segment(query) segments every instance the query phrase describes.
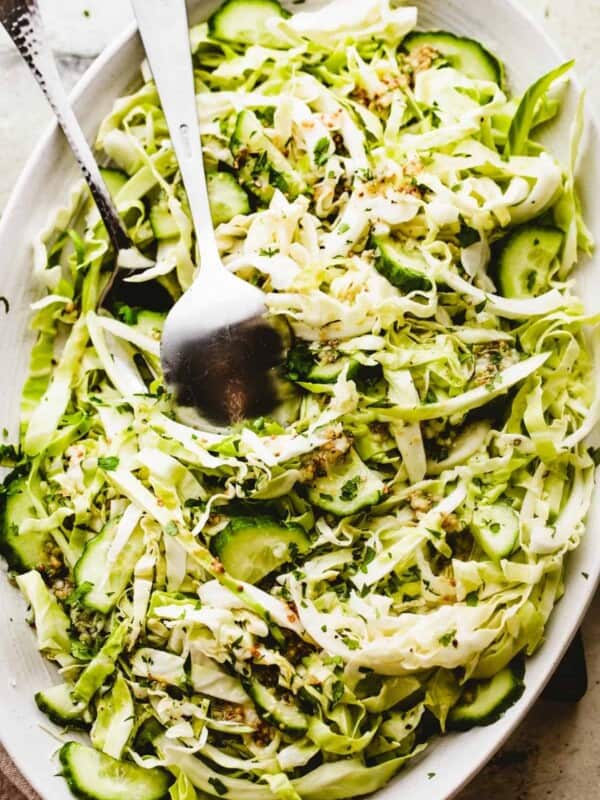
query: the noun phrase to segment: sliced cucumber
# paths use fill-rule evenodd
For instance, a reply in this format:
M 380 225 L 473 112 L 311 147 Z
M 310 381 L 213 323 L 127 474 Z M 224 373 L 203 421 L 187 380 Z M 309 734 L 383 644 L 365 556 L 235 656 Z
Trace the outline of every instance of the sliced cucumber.
M 149 213 L 149 220 L 155 237 L 160 240 L 176 238 L 180 235 L 180 230 L 166 203 L 161 202 L 152 206 Z
M 327 475 L 318 478 L 309 486 L 308 495 L 310 501 L 315 505 L 340 517 L 352 515 L 365 508 L 377 504 L 381 498 L 384 487 L 383 482 L 378 474 L 368 468 L 360 458 L 356 450 L 351 449 L 345 458 L 331 467 Z
M 285 194 L 294 199 L 306 189 L 306 185 L 302 177 L 292 166 L 289 161 L 268 138 L 261 123 L 252 111 L 244 110 L 238 116 L 234 133 L 230 143 L 230 148 L 238 163 L 240 181 L 248 190 L 266 203 L 270 201 L 277 187 Z
M 112 168 L 100 168 L 100 172 L 107 187 L 113 196 L 117 194 L 129 180 L 129 176 L 123 170 Z
M 247 193 L 239 184 L 232 174 L 223 172 L 208 174 L 207 183 L 213 224 L 216 226 L 222 223 L 226 223 L 238 215 L 244 215 L 250 213 L 250 205 Z
M 138 330 L 140 333 L 153 339 L 160 340 L 167 314 L 162 311 L 150 310 L 142 309 L 137 306 L 132 306 L 122 303 L 116 303 L 113 313 L 124 323 Z M 138 300 L 143 301 L 143 298 L 131 298 L 134 303 Z M 146 286 L 146 283 L 140 286 Z
M 129 177 L 123 172 L 119 170 L 106 168 L 101 168 L 100 171 L 106 185 L 112 198 L 114 199 L 129 180 Z
M 53 722 L 58 725 L 70 728 L 89 728 L 89 722 L 85 719 L 86 704 L 75 699 L 73 695 L 73 687 L 69 684 L 62 684 L 40 692 L 35 695 L 35 700 L 38 707 Z
M 218 172 L 207 175 L 207 185 L 213 222 L 215 226 L 229 221 L 234 217 L 240 214 L 248 214 L 250 210 L 250 203 L 246 192 L 231 173 Z M 161 202 L 152 206 L 148 216 L 155 238 L 161 240 L 178 238 L 180 231 L 175 219 L 171 213 L 166 202 Z
M 23 573 L 47 565 L 49 558 L 49 548 L 52 542 L 51 538 L 46 532 L 38 532 L 20 533 L 22 525 L 27 518 L 37 517 L 26 479 L 14 474 L 9 475 L 4 485 L 4 491 L 0 496 L 0 551 L 6 560 L 10 568 L 16 572 Z
M 434 49 L 448 61 L 452 67 L 474 79 L 490 81 L 502 85 L 504 78 L 504 70 L 500 61 L 487 49 L 475 40 L 442 31 L 433 31 L 429 32 L 416 32 L 408 35 L 403 43 L 406 50 L 412 53 L 424 47 L 428 47 Z
M 556 228 L 534 225 L 527 225 L 517 229 L 502 242 L 498 260 L 498 276 L 501 293 L 508 298 L 524 298 L 536 296 L 548 290 L 552 267 L 558 257 L 564 241 L 564 233 Z
M 415 268 L 415 264 L 425 266 L 425 262 L 417 256 L 408 253 L 400 244 L 389 237 L 374 237 L 373 242 L 377 247 L 378 255 L 375 265 L 378 271 L 395 287 L 406 293 L 417 291 L 429 291 L 432 287 L 432 282 L 423 271 Z
M 138 313 L 135 325 L 140 331 L 151 338 L 160 339 L 166 318 L 167 314 L 162 312 L 143 310 Z
M 276 38 L 269 34 L 268 27 L 268 20 L 279 17 L 287 17 L 291 15 L 275 0 L 226 0 L 211 16 L 208 21 L 209 32 L 210 36 L 216 39 L 243 44 L 256 44 L 269 45 L 277 42 Z
M 94 749 L 75 742 L 69 742 L 61 748 L 59 755 L 62 768 L 62 773 L 74 795 L 83 800 L 166 800 L 173 778 L 167 771 L 157 768 L 145 769 L 131 762 L 119 761 Z
M 82 604 L 88 608 L 107 614 L 114 608 L 129 583 L 136 564 L 144 551 L 144 534 L 140 527 L 136 528 L 121 551 L 116 562 L 110 566 L 107 560 L 110 548 L 114 541 L 119 527 L 119 520 L 113 520 L 108 523 L 98 535 L 87 544 L 81 557 L 75 566 L 74 575 L 77 587 L 82 590 Z
M 355 377 L 360 367 L 360 363 L 351 357 L 343 357 L 333 362 L 327 363 L 316 363 L 311 369 L 304 380 L 309 383 L 331 384 L 336 383 L 343 371 L 347 369 L 347 377 L 351 379 Z
M 286 374 L 289 379 L 297 382 L 331 384 L 336 382 L 344 370 L 348 370 L 347 374 L 349 378 L 355 377 L 360 367 L 360 363 L 354 359 L 347 356 L 339 357 L 332 361 L 325 362 L 321 360 L 318 352 L 313 352 L 305 342 L 299 342 L 289 350 L 285 367 Z
M 255 704 L 261 717 L 285 733 L 295 735 L 301 735 L 307 732 L 308 726 L 308 720 L 305 714 L 296 706 L 279 699 L 276 695 L 259 682 L 254 680 L 244 682 L 244 688 Z
M 458 702 L 451 710 L 448 717 L 448 729 L 453 730 L 468 730 L 474 727 L 490 725 L 498 721 L 505 711 L 517 702 L 523 694 L 525 687 L 522 676 L 514 667 L 507 667 L 490 679 L 486 680 L 468 682 L 462 695 Z
M 440 475 L 446 470 L 451 469 L 460 464 L 466 463 L 470 458 L 484 446 L 491 427 L 490 421 L 484 420 L 467 424 L 456 437 L 449 451 L 445 449 L 439 460 L 434 456 L 427 459 L 427 475 Z
M 363 462 L 373 462 L 386 463 L 392 458 L 394 454 L 398 455 L 397 444 L 386 426 L 382 426 L 377 431 L 367 427 L 364 433 L 361 431 L 355 434 L 354 444 L 358 454 Z
M 211 550 L 220 560 L 228 573 L 236 579 L 255 584 L 285 563 L 292 561 L 297 554 L 307 552 L 310 546 L 310 541 L 303 528 L 297 525 L 287 525 L 266 517 L 239 517 L 230 521 L 227 527 L 214 538 L 211 544 Z
M 510 555 L 513 551 L 518 541 L 520 524 L 518 514 L 508 505 L 504 503 L 497 503 L 493 505 L 479 506 L 474 511 L 471 526 L 471 530 L 475 539 L 491 560 L 497 561 Z

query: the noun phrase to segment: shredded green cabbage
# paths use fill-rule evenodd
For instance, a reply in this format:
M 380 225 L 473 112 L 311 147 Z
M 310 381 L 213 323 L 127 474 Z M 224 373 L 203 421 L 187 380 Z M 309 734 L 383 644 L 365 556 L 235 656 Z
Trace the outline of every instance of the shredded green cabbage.
M 114 256 L 87 191 L 79 187 L 35 244 L 35 275 L 45 292 L 32 317 L 37 337 L 24 394 L 17 476 L 25 476 L 31 502 L 18 522 L 21 536 L 47 535 L 47 558 L 17 579 L 32 608 L 40 651 L 59 663 L 72 695 L 92 715 L 91 743 L 109 755 L 173 771 L 172 800 L 225 796 L 239 800 L 351 798 L 378 790 L 442 731 L 468 680 L 490 678 L 521 653 L 533 654 L 563 587 L 564 557 L 580 543 L 592 491 L 594 464 L 585 443 L 600 413 L 595 368 L 599 318 L 587 315 L 568 278 L 581 250 L 592 250 L 573 183 L 583 115 L 576 120 L 571 163 L 563 167 L 534 139 L 536 125 L 557 113 L 557 101 L 546 93 L 566 67 L 539 81 L 520 103 L 505 86 L 469 77 L 432 47 L 408 54 L 401 42 L 417 23 L 416 9 L 373 0 L 352 4 L 340 0 L 321 10 L 272 19 L 267 46 L 213 40 L 205 23 L 191 31 L 205 160 L 209 171 L 233 174 L 250 198 L 251 210 L 217 226 L 219 248 L 227 268 L 263 289 L 270 313 L 288 324 L 297 340 L 285 365 L 291 396 L 279 418 L 255 420 L 226 431 L 204 430 L 186 423 L 163 386 L 159 346 L 164 313 L 150 310 L 144 298 L 159 290 L 170 304 L 191 284 L 196 270 L 191 220 L 163 114 L 152 81 L 118 102 L 99 130 L 98 153 L 124 180 L 114 200 L 144 260 L 128 283 L 129 301 L 95 309 Z M 309 545 L 254 586 L 230 574 L 213 552 L 216 539 L 237 517 L 257 518 L 256 549 L 264 520 L 303 531 Z M 505 298 L 497 286 L 495 248 L 508 231 L 532 221 L 563 230 L 566 242 L 537 297 Z M 518 523 L 513 547 L 492 558 L 472 531 L 474 512 L 495 505 L 510 506 Z M 393 240 L 417 288 L 394 282 L 377 269 L 381 239 Z M 239 137 L 240 116 L 246 113 L 267 148 L 257 153 Z M 254 699 L 257 685 L 269 691 L 280 711 L 271 713 Z M 153 215 L 159 211 L 171 234 L 157 240 Z M 339 479 L 339 497 L 324 490 Z M 294 729 L 280 721 L 294 711 Z

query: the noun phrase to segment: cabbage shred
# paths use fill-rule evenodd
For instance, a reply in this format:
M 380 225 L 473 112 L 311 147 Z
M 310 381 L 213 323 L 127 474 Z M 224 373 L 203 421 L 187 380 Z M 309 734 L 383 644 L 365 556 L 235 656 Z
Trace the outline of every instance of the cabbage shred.
M 267 43 L 249 46 L 212 39 L 205 24 L 191 30 L 204 152 L 208 170 L 236 173 L 251 199 L 252 211 L 217 226 L 223 263 L 264 290 L 270 314 L 288 322 L 297 340 L 287 368 L 291 394 L 277 419 L 260 419 L 223 432 L 186 425 L 163 386 L 159 355 L 161 317 L 126 305 L 98 311 L 95 306 L 113 254 L 86 189 L 79 188 L 36 244 L 36 274 L 45 291 L 32 319 L 37 336 L 23 398 L 20 465 L 33 501 L 20 533 L 47 533 L 54 564 L 39 566 L 45 581 L 19 579 L 35 611 L 40 650 L 62 666 L 62 676 L 87 708 L 94 745 L 113 756 L 174 771 L 173 800 L 210 796 L 245 798 L 347 798 L 375 791 L 426 747 L 434 730 L 442 730 L 467 680 L 493 676 L 520 653 L 533 654 L 542 642 L 546 622 L 563 590 L 564 557 L 579 544 L 592 492 L 594 465 L 585 442 L 599 415 L 593 364 L 599 318 L 587 314 L 569 279 L 579 251 L 592 249 L 572 183 L 576 160 L 564 167 L 535 140 L 536 124 L 558 108 L 546 95 L 526 114 L 504 86 L 466 76 L 431 47 L 407 55 L 401 40 L 416 24 L 416 10 L 377 0 L 357 4 L 352 14 L 340 0 L 326 10 L 273 19 Z M 118 102 L 99 130 L 98 152 L 127 177 L 115 200 L 137 247 L 151 260 L 129 282 L 158 282 L 174 301 L 192 282 L 197 264 L 186 200 L 155 87 L 151 81 Z M 303 526 L 311 548 L 254 587 L 228 574 L 210 549 L 215 536 L 238 516 L 266 516 Z M 538 297 L 508 300 L 497 293 L 493 268 L 496 243 L 512 229 L 533 219 L 562 228 L 566 243 Z M 370 506 L 351 516 L 338 516 L 308 500 L 308 488 L 333 469 L 342 471 L 352 450 L 381 489 Z M 511 507 L 519 521 L 513 550 L 493 559 L 471 533 L 474 512 L 501 504 Z M 250 698 L 252 681 L 265 685 L 280 704 L 306 716 L 301 731 L 291 732 L 264 715 Z M 390 241 L 421 281 L 404 289 L 381 269 L 379 241 Z M 113 527 L 100 552 L 95 584 L 78 581 L 78 563 L 106 525 Z M 281 156 L 277 162 L 239 137 L 243 115 Z M 149 217 L 155 207 L 171 219 L 173 236 L 156 241 Z M 360 497 L 362 477 L 349 474 L 340 491 L 346 503 Z M 152 722 L 158 732 L 150 755 L 142 734 Z M 318 369 L 340 363 L 332 380 L 315 379 Z M 104 597 L 105 612 L 85 605 L 90 593 Z M 515 131 L 514 118 L 527 120 L 527 131 Z

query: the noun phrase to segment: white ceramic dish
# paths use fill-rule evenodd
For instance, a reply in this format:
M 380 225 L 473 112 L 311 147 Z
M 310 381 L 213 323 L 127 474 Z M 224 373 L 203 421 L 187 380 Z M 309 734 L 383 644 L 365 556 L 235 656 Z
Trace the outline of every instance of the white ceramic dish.
M 437 741 L 427 754 L 378 795 L 378 800 L 391 800 L 401 794 L 414 800 L 448 800 L 478 772 L 525 716 L 563 655 L 590 602 L 600 575 L 600 493 L 596 494 L 587 534 L 580 549 L 570 559 L 566 594 L 553 615 L 544 647 L 528 664 L 526 694 L 497 725 Z M 25 374 L 30 345 L 27 333 L 28 305 L 31 299 L 31 243 L 52 212 L 67 197 L 69 186 L 78 178 L 74 163 L 60 134 L 53 128 L 42 140 L 21 177 L 0 226 L 0 288 L 11 304 L 8 316 L 0 310 L 0 373 L 4 376 L 0 404 L 0 425 L 11 423 L 13 432 L 16 428 L 21 387 Z M 68 800 L 71 796 L 63 780 L 56 777 L 56 740 L 49 733 L 49 722 L 35 708 L 33 693 L 56 682 L 54 671 L 37 653 L 33 636 L 24 619 L 25 607 L 17 591 L 0 575 L 0 606 L 3 612 L 0 645 L 0 739 L 29 781 L 45 800 Z M 421 11 L 420 27 L 443 28 L 475 37 L 490 45 L 506 60 L 512 85 L 519 90 L 560 62 L 562 57 L 538 26 L 511 0 L 415 0 Z M 123 94 L 134 79 L 143 54 L 134 30 L 129 31 L 97 60 L 74 91 L 75 105 L 86 132 L 91 138 L 116 97 Z M 595 190 L 600 183 L 600 134 L 590 117 L 581 169 L 586 217 L 600 241 L 600 197 Z M 553 150 L 564 159 L 568 146 L 570 121 L 577 101 L 578 87 L 571 85 L 561 122 L 552 128 Z M 577 273 L 580 293 L 594 303 L 594 273 L 599 264 L 588 263 Z M 216 3 L 194 0 L 191 9 L 195 20 L 205 17 Z M 316 6 L 319 0 L 308 0 L 302 9 Z

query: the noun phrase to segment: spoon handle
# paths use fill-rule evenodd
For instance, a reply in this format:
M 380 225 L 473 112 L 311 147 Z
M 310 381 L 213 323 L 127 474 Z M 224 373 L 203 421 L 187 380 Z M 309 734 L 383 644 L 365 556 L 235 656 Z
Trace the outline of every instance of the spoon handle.
M 114 247 L 118 251 L 130 248 L 131 242 L 115 209 L 91 149 L 72 110 L 57 69 L 53 55 L 46 42 L 37 0 L 0 0 L 0 22 L 4 27 L 30 69 L 52 108 L 85 177 Z
M 198 117 L 187 13 L 185 0 L 131 0 L 148 60 L 157 88 L 186 191 L 197 238 L 202 247 L 203 268 L 220 267 L 220 261 L 212 221 L 205 173 Z

